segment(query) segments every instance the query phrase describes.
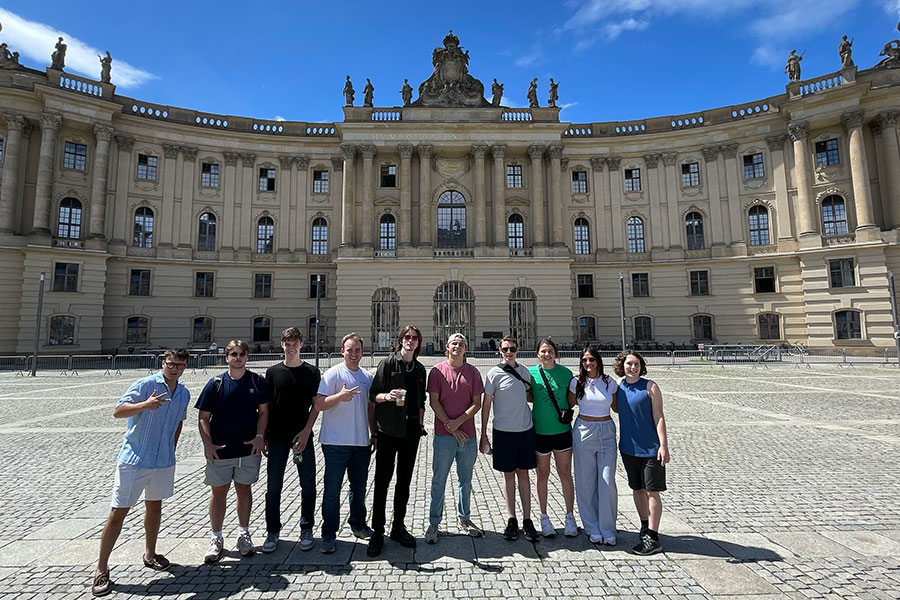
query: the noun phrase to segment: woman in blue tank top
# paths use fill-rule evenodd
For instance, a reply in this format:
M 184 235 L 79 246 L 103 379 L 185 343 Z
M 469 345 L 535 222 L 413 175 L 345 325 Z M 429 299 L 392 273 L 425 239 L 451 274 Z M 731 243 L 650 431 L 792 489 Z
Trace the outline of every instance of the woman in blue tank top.
M 658 536 L 658 531 L 662 510 L 660 492 L 666 490 L 665 466 L 669 461 L 666 427 L 663 412 L 662 396 L 657 383 L 643 377 L 647 372 L 645 359 L 637 352 L 629 350 L 617 355 L 613 368 L 617 376 L 624 377 L 619 383 L 616 400 L 612 408 L 619 413 L 620 431 L 619 448 L 641 522 L 640 542 L 631 549 L 634 554 L 649 555 L 662 551 Z

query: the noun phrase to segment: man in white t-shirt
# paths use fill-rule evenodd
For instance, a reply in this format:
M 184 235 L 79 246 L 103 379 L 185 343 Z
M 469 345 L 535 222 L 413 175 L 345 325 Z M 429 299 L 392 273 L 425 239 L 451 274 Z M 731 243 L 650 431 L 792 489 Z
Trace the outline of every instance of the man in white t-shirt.
M 374 420 L 370 414 L 368 398 L 373 376 L 359 366 L 363 350 L 362 338 L 354 332 L 343 337 L 341 348 L 343 362 L 328 369 L 322 377 L 315 400 L 315 408 L 322 416 L 319 441 L 322 446 L 325 464 L 322 515 L 323 519 L 321 553 L 328 554 L 335 552 L 335 539 L 339 526 L 340 494 L 345 471 L 349 479 L 350 524 L 353 534 L 360 539 L 368 539 L 373 534 L 366 522 L 365 498 L 367 475 L 370 459 L 370 444 L 374 436 Z

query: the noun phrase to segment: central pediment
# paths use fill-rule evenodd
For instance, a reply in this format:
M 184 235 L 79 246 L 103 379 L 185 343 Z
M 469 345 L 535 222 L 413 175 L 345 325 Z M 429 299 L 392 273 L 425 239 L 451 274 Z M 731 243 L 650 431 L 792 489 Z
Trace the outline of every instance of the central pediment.
M 419 85 L 419 98 L 411 105 L 418 107 L 444 107 L 448 108 L 487 107 L 492 106 L 484 97 L 484 84 L 469 74 L 468 69 L 469 55 L 468 51 L 463 52 L 459 45 L 459 39 L 451 32 L 443 39 L 443 47 L 434 48 L 432 59 L 434 70 L 430 77 Z

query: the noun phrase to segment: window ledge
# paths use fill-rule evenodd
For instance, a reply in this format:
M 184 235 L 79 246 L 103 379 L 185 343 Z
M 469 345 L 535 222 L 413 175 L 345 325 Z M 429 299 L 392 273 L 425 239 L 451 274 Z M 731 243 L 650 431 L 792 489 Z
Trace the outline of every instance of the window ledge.
M 832 339 L 833 345 L 837 346 L 860 347 L 874 347 L 874 345 L 871 341 L 867 339 L 862 338 L 860 339 Z
M 834 292 L 854 292 L 867 291 L 866 288 L 857 285 L 853 286 L 849 286 L 833 287 L 829 285 L 828 290 Z

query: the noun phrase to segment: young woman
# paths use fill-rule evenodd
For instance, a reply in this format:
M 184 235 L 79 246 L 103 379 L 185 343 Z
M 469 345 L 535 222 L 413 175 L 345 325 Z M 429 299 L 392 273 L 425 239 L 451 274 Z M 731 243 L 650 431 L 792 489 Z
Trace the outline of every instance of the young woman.
M 583 526 L 593 544 L 616 545 L 617 490 L 615 481 L 616 459 L 616 427 L 610 415 L 611 408 L 615 406 L 618 386 L 615 380 L 604 373 L 602 360 L 598 349 L 592 346 L 583 350 L 578 377 L 571 379 L 568 394 L 569 403 L 579 405 L 578 417 L 573 427 L 575 491 Z
M 537 353 L 540 364 L 530 367 L 533 396 L 533 420 L 535 431 L 535 445 L 537 460 L 536 489 L 541 516 L 541 534 L 546 537 L 555 535 L 556 531 L 547 513 L 548 483 L 550 472 L 550 458 L 552 453 L 556 463 L 556 468 L 561 484 L 566 511 L 564 534 L 571 537 L 577 536 L 578 530 L 574 515 L 574 485 L 572 475 L 572 424 L 561 422 L 560 413 L 571 408 L 566 394 L 573 374 L 569 368 L 556 364 L 557 345 L 548 337 L 539 341 Z
M 661 393 L 656 383 L 643 377 L 647 372 L 645 359 L 637 352 L 629 350 L 617 355 L 613 368 L 617 376 L 624 377 L 619 383 L 616 408 L 619 414 L 620 429 L 620 450 L 634 500 L 641 521 L 640 542 L 631 549 L 634 554 L 649 555 L 661 552 L 658 531 L 662 510 L 660 492 L 666 490 L 665 465 L 670 461 Z

